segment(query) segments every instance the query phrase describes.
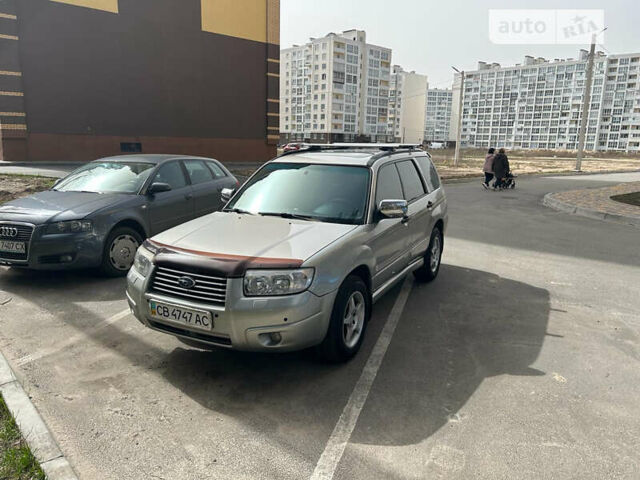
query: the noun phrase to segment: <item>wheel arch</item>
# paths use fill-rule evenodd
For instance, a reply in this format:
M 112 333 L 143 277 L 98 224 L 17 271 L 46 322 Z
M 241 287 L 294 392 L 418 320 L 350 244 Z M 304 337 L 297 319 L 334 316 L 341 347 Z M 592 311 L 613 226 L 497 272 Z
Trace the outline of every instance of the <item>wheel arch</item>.
M 349 276 L 353 275 L 357 276 L 362 279 L 366 286 L 370 296 L 372 296 L 372 277 L 371 272 L 368 265 L 364 264 L 360 264 L 349 272 L 345 277 L 345 280 Z
M 434 226 L 434 228 L 439 228 L 441 239 L 442 244 L 444 244 L 444 222 L 441 218 L 437 220 Z
M 123 227 L 127 227 L 132 229 L 138 233 L 144 241 L 148 236 L 145 230 L 143 225 L 138 221 L 129 217 L 128 219 L 119 220 L 109 231 L 107 238 L 116 228 Z

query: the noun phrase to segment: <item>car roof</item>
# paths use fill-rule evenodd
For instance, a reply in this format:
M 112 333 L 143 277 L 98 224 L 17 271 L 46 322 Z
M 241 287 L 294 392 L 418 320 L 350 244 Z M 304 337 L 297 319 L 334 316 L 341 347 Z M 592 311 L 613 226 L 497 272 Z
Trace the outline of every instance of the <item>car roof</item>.
M 372 152 L 336 150 L 334 151 L 327 150 L 319 152 L 306 152 L 302 151 L 295 154 L 290 154 L 278 157 L 272 161 L 276 162 L 297 163 L 311 163 L 334 164 L 349 165 L 366 166 L 370 158 L 373 156 Z
M 309 151 L 301 150 L 276 157 L 272 162 L 285 163 L 303 163 L 326 164 L 333 164 L 353 166 L 361 166 L 370 167 L 378 160 L 390 158 L 398 155 L 409 156 L 422 156 L 429 155 L 425 152 L 420 150 L 409 150 L 403 149 L 395 151 L 382 151 L 375 149 L 326 149 L 319 151 Z
M 210 158 L 187 155 L 165 154 L 132 154 L 128 155 L 120 155 L 102 158 L 100 159 L 94 160 L 94 162 L 101 162 L 105 161 L 116 162 L 134 162 L 158 164 L 171 160 L 188 158 L 191 159 L 214 160 Z

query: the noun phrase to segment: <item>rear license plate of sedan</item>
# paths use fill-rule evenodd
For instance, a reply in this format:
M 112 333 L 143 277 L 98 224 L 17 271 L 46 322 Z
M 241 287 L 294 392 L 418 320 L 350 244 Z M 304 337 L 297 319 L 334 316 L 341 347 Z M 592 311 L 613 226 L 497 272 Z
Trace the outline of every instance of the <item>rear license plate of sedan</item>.
M 14 241 L 0 240 L 0 252 L 16 253 L 21 254 L 26 253 L 26 246 L 25 242 L 18 242 Z
M 154 301 L 149 301 L 149 307 L 151 316 L 156 319 L 168 321 L 185 325 L 192 328 L 210 331 L 213 327 L 213 323 L 211 313 L 172 305 Z

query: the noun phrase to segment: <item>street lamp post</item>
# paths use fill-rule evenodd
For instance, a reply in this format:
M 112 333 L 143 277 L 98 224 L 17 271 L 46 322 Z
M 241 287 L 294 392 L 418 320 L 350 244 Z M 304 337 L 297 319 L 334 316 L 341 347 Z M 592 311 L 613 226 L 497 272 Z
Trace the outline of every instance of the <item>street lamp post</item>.
M 456 140 L 454 160 L 454 166 L 458 166 L 460 162 L 460 155 L 461 133 L 462 121 L 463 103 L 464 83 L 465 75 L 464 71 L 459 71 L 456 67 L 452 67 L 454 71 L 460 74 L 461 78 L 459 99 L 458 112 L 457 125 Z
M 606 30 L 606 27 L 603 30 L 592 35 L 591 43 L 587 66 L 585 85 L 580 121 L 577 156 L 575 171 L 581 171 L 581 167 L 583 158 L 586 132 L 590 107 L 591 95 L 591 90 L 593 75 L 594 60 L 595 54 L 596 36 Z

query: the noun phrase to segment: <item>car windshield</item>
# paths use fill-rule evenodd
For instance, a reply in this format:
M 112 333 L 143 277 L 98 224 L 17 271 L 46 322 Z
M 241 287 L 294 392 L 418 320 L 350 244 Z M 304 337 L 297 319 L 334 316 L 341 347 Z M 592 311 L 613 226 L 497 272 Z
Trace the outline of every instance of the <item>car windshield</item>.
M 274 215 L 335 223 L 358 224 L 363 223 L 368 199 L 370 173 L 367 167 L 314 164 L 282 163 L 271 163 L 264 166 L 241 190 L 226 208 L 264 215 Z
M 54 186 L 53 190 L 66 192 L 77 191 L 100 193 L 137 193 L 153 170 L 154 164 L 137 162 L 92 162 L 74 171 Z

